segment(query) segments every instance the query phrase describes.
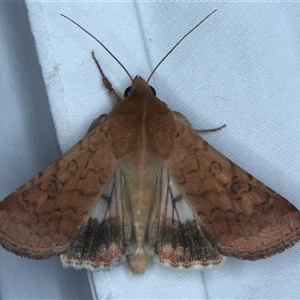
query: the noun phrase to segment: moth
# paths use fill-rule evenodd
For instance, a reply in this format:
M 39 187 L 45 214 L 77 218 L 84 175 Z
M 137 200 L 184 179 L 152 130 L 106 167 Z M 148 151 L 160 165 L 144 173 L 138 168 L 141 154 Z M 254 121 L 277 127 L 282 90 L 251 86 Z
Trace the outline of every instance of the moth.
M 169 110 L 166 104 L 157 98 L 153 89 L 147 84 L 154 71 L 146 81 L 138 75 L 132 81 L 132 86 L 126 92 L 124 100 L 118 102 L 108 115 L 102 115 L 93 122 L 86 136 L 58 160 L 3 200 L 0 204 L 0 243 L 6 249 L 18 255 L 41 260 L 59 254 L 64 265 L 97 270 L 119 265 L 126 259 L 133 273 L 140 274 L 144 273 L 151 258 L 176 268 L 205 268 L 221 264 L 227 256 L 251 260 L 266 258 L 294 245 L 300 239 L 300 213 L 292 204 L 232 162 L 203 140 L 182 113 Z M 105 76 L 93 53 L 93 57 L 102 76 L 104 84 L 114 98 L 120 100 L 111 84 Z M 177 43 L 166 56 L 193 30 L 211 15 L 213 11 Z

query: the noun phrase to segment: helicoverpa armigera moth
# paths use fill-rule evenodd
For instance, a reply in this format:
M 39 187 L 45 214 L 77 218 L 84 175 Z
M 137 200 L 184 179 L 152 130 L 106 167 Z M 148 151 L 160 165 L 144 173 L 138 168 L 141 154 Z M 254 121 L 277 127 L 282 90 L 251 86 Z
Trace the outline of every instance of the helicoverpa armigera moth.
M 102 115 L 92 123 L 87 135 L 56 162 L 0 202 L 0 242 L 4 248 L 19 255 L 39 259 L 61 254 L 63 264 L 92 269 L 100 269 L 119 264 L 126 258 L 133 273 L 144 273 L 150 257 L 174 267 L 209 267 L 220 264 L 226 256 L 254 260 L 267 257 L 280 252 L 298 242 L 300 234 L 300 213 L 292 204 L 233 163 L 202 139 L 182 114 L 170 110 L 165 103 L 156 98 L 154 90 L 148 84 L 153 73 L 164 59 L 187 35 L 185 35 L 160 62 L 146 81 L 138 75 L 133 79 L 125 68 L 120 64 L 132 80 L 132 85 L 125 95 L 125 99 L 121 101 L 103 72 L 93 53 L 93 57 L 102 76 L 104 85 L 118 102 L 108 115 Z M 191 30 L 188 34 L 211 15 L 214 11 Z M 114 57 L 100 41 L 90 34 L 95 39 Z

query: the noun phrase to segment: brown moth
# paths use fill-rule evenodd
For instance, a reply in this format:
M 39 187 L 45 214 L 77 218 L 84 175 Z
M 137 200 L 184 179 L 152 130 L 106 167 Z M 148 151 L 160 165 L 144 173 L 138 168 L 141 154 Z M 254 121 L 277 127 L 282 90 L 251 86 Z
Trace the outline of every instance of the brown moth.
M 137 75 L 133 80 L 130 91 L 125 99 L 117 103 L 109 114 L 101 116 L 93 122 L 86 136 L 52 165 L 0 202 L 0 242 L 4 248 L 18 255 L 41 259 L 60 254 L 64 264 L 96 270 L 120 264 L 126 259 L 132 271 L 138 274 L 144 272 L 151 257 L 162 263 L 181 268 L 200 268 L 218 265 L 228 256 L 244 259 L 255 260 L 271 256 L 295 244 L 300 239 L 300 213 L 292 204 L 233 163 L 201 138 L 182 114 L 169 109 L 166 104 L 157 98 L 148 82 L 154 70 L 147 81 Z M 102 76 L 104 84 L 115 99 L 119 99 L 100 67 L 93 53 L 93 57 Z M 181 42 L 185 35 L 173 48 Z

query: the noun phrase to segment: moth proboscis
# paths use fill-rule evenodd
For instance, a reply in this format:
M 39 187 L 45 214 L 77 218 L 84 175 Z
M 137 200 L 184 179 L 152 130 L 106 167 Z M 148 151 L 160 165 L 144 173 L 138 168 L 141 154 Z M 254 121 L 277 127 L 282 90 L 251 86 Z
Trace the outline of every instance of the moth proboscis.
M 236 165 L 203 140 L 181 113 L 170 110 L 165 103 L 159 100 L 148 83 L 153 73 L 164 59 L 187 35 L 185 35 L 160 62 L 146 81 L 138 75 L 133 80 L 123 65 L 133 84 L 122 102 L 104 74 L 93 53 L 93 58 L 102 76 L 105 87 L 118 102 L 110 113 L 96 119 L 85 137 L 53 164 L 3 200 L 0 204 L 0 242 L 4 248 L 19 255 L 37 259 L 47 258 L 54 255 L 60 255 L 64 264 L 94 270 L 102 269 L 121 264 L 126 258 L 132 271 L 139 274 L 145 271 L 151 257 L 162 263 L 181 268 L 203 268 L 218 265 L 228 256 L 244 259 L 254 260 L 267 257 L 280 252 L 296 243 L 300 236 L 300 213 L 292 204 Z M 188 34 L 203 22 L 208 16 L 191 30 Z M 104 47 L 102 43 L 90 34 Z

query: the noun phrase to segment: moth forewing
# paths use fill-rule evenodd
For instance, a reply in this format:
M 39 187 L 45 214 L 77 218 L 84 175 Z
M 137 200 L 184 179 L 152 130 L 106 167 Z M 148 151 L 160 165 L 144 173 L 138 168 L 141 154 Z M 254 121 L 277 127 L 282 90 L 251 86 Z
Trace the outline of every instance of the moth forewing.
M 199 137 L 190 127 L 185 124 L 185 119 L 177 122 L 177 137 L 174 141 L 174 146 L 170 156 L 166 161 L 166 168 L 175 183 L 194 212 L 205 235 L 221 254 L 238 258 L 254 260 L 267 257 L 280 252 L 296 243 L 300 237 L 300 213 L 292 204 L 236 165 Z
M 107 131 L 107 123 L 102 124 L 90 132 L 85 137 L 53 164 L 3 200 L 0 204 L 0 243 L 8 250 L 20 255 L 35 258 L 45 258 L 65 252 L 78 231 L 87 221 L 97 200 L 117 168 L 118 161 L 110 147 L 110 137 Z

